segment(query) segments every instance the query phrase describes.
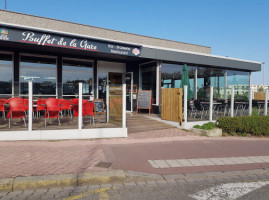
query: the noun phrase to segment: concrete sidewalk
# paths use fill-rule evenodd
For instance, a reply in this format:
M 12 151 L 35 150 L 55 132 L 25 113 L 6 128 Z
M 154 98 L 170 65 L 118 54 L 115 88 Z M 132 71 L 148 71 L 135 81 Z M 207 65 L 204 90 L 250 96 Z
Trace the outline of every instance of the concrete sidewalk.
M 60 174 L 64 174 L 90 172 L 99 172 L 111 170 L 114 165 L 110 167 L 109 164 L 101 164 L 104 163 L 109 163 L 108 159 L 104 152 L 105 147 L 109 145 L 135 144 L 142 143 L 151 143 L 186 139 L 199 138 L 188 132 L 183 131 L 176 128 L 162 130 L 134 133 L 129 135 L 128 138 L 108 139 L 84 140 L 54 141 L 27 141 L 5 142 L 0 142 L 0 178 L 6 177 L 29 176 Z
M 7 179 L 2 179 L 2 183 L 7 183 L 13 187 L 15 182 L 19 180 L 34 180 L 36 176 L 41 176 L 41 180 L 46 180 L 44 184 L 50 184 L 50 177 L 54 175 L 62 177 L 67 177 L 65 181 L 56 181 L 56 184 L 77 184 L 81 174 L 93 177 L 97 174 L 101 175 L 103 181 L 108 182 L 113 179 L 108 178 L 111 171 L 119 170 L 124 173 L 130 171 L 141 173 L 150 174 L 156 176 L 182 175 L 194 173 L 239 171 L 269 168 L 269 163 L 265 162 L 251 163 L 236 163 L 224 165 L 204 166 L 188 166 L 176 166 L 165 168 L 158 167 L 154 168 L 149 161 L 162 160 L 167 163 L 171 160 L 224 158 L 231 157 L 241 157 L 269 156 L 269 138 L 256 138 L 228 137 L 212 138 L 196 136 L 190 132 L 186 132 L 179 129 L 173 128 L 162 130 L 131 134 L 128 138 L 66 141 L 32 141 L 10 142 L 0 142 L 0 178 L 9 178 Z M 92 178 L 87 181 L 94 182 Z M 36 182 L 41 182 L 38 178 Z

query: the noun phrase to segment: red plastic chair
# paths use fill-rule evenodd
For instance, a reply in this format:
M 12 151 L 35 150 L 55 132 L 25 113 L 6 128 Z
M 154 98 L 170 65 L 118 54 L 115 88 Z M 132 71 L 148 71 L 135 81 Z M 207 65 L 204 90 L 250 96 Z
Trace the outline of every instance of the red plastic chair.
M 93 121 L 94 124 L 94 104 L 88 101 L 83 99 L 82 102 L 82 117 L 89 116 L 91 116 L 91 118 Z M 73 109 L 74 113 L 74 117 L 78 117 L 78 112 L 79 106 L 78 108 L 79 100 L 80 99 L 72 99 L 72 101 L 74 104 Z
M 24 99 L 25 111 L 25 115 L 27 116 L 29 109 L 29 100 L 28 99 Z M 34 112 L 34 106 L 32 109 L 33 113 L 32 111 L 33 114 L 33 117 L 35 117 Z M 34 105 L 34 101 L 33 100 L 32 105 Z
M 59 117 L 60 111 L 59 100 L 55 98 L 48 98 L 45 102 L 46 107 L 45 120 L 45 128 L 46 126 L 46 118 L 50 118 L 49 119 L 53 118 L 57 118 L 59 123 L 59 127 L 61 125 Z
M 25 112 L 25 108 L 24 101 L 22 98 L 16 97 L 14 98 L 12 98 L 8 100 L 9 107 L 9 111 L 7 115 L 7 118 L 9 118 L 9 127 L 10 129 L 11 119 L 17 118 L 21 118 L 25 121 L 24 122 L 26 128 Z
M 5 118 L 5 112 L 6 110 L 4 105 L 8 102 L 7 101 L 6 99 L 0 99 L 0 112 L 4 113 L 2 115 L 3 118 Z
M 38 99 L 37 104 L 36 110 L 37 114 L 37 118 L 40 117 L 40 111 L 46 111 L 46 106 L 45 105 L 46 99 Z
M 62 117 L 63 117 L 63 111 L 68 111 L 68 113 L 71 117 L 72 119 L 72 107 L 71 103 L 72 105 L 71 101 L 63 99 L 59 99 L 60 109 Z

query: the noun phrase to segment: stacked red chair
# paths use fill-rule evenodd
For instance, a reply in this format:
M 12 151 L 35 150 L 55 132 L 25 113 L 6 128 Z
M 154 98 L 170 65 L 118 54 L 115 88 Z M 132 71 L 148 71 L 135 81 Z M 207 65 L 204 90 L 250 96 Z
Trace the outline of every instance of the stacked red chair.
M 46 109 L 46 106 L 45 105 L 46 99 L 38 99 L 37 104 L 36 110 L 37 114 L 37 118 L 40 117 L 40 111 L 44 111 L 45 113 Z
M 60 120 L 60 111 L 59 100 L 55 98 L 48 98 L 45 102 L 46 107 L 45 120 L 45 128 L 46 126 L 46 121 L 47 117 L 48 119 L 57 118 L 59 123 L 59 127 L 61 125 Z
M 71 118 L 72 118 L 72 108 L 71 101 L 63 99 L 59 99 L 60 109 L 62 117 L 63 117 L 63 111 L 67 111 Z
M 9 105 L 9 111 L 7 115 L 7 117 L 9 120 L 9 129 L 11 126 L 11 119 L 20 118 L 22 118 L 24 120 L 24 124 L 26 128 L 25 111 L 25 107 L 24 100 L 22 98 L 16 97 L 15 98 L 11 98 L 7 101 Z
M 2 112 L 2 117 L 5 118 L 5 111 L 6 113 L 5 106 L 4 106 L 7 102 L 7 100 L 5 99 L 0 99 L 0 112 Z

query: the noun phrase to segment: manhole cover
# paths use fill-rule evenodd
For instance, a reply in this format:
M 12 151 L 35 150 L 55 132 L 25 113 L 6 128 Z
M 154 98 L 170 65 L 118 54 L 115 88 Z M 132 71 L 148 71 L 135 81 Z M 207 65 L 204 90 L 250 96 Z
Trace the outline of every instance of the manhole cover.
M 113 163 L 103 162 L 99 162 L 94 166 L 104 168 L 109 168 L 112 164 Z

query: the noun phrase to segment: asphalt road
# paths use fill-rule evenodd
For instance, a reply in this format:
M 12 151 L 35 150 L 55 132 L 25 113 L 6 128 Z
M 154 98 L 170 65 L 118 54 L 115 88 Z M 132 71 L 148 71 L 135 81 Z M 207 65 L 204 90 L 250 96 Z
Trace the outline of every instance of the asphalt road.
M 56 199 L 67 200 L 141 200 L 174 200 L 178 199 L 183 200 L 249 200 L 267 200 L 269 196 L 269 174 L 265 175 L 251 175 L 246 177 L 240 176 L 236 176 L 207 179 L 209 180 L 194 179 L 187 181 L 172 179 L 164 181 L 135 182 L 110 184 L 104 185 L 85 186 L 73 187 L 55 188 L 32 190 L 9 192 L 11 193 L 0 193 L 0 199 L 3 200 L 17 199 L 25 200 L 27 199 L 32 200 L 41 199 L 52 200 Z

